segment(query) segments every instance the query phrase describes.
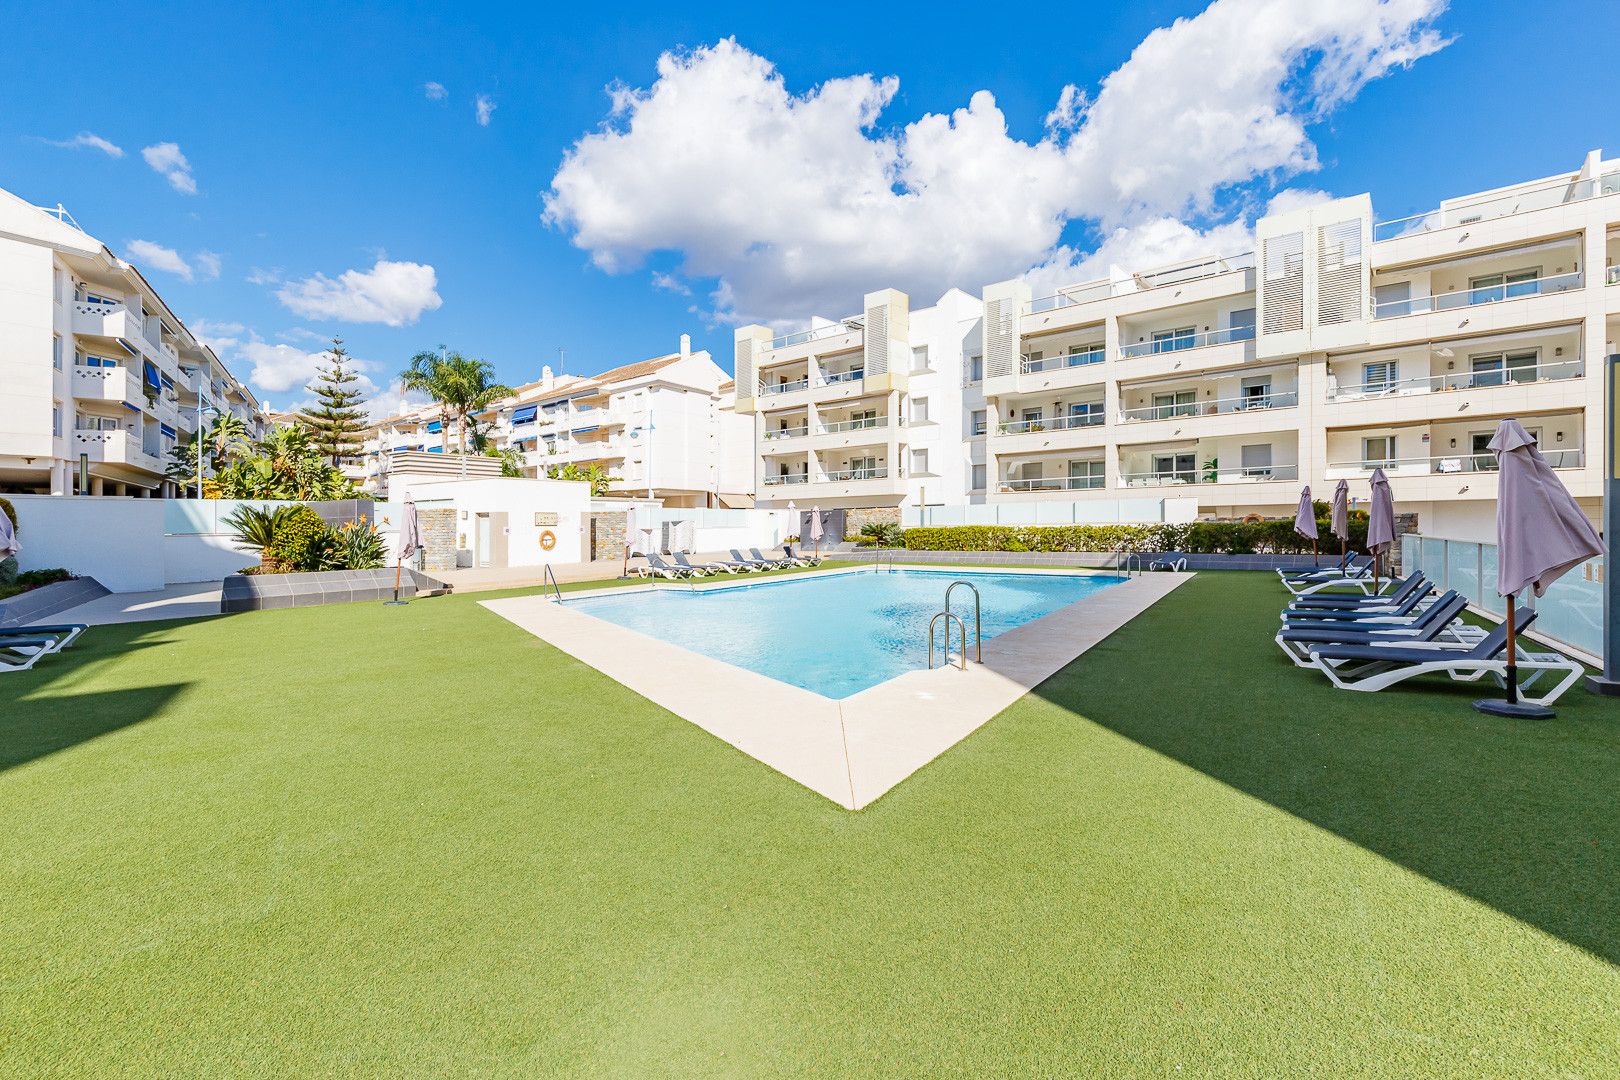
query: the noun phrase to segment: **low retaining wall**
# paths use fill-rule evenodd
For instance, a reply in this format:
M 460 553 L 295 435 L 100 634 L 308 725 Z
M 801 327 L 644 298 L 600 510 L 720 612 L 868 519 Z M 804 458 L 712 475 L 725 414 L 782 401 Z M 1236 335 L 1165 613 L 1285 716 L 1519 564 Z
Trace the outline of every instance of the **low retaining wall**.
M 109 594 L 109 590 L 92 577 L 82 577 L 39 587 L 0 602 L 0 629 L 8 629 L 46 621 L 55 615 Z
M 959 564 L 1117 569 L 1120 565 L 1119 559 L 1114 552 L 1015 552 L 993 551 L 915 551 L 904 549 L 882 549 L 882 560 L 899 563 L 938 564 Z M 1187 559 L 1187 570 L 1310 570 L 1317 566 L 1326 567 L 1336 564 L 1337 558 L 1324 556 L 1316 562 L 1311 555 L 1253 555 L 1158 553 L 1143 552 L 1136 555 L 1144 569 L 1156 559 Z M 877 558 L 877 549 L 861 548 L 834 556 L 860 561 Z
M 222 585 L 221 611 L 226 614 L 257 610 L 391 599 L 394 591 L 395 569 L 349 570 L 309 573 L 253 575 L 235 575 L 225 578 Z M 444 583 L 412 569 L 404 568 L 399 574 L 399 594 L 402 599 L 447 593 L 450 589 Z

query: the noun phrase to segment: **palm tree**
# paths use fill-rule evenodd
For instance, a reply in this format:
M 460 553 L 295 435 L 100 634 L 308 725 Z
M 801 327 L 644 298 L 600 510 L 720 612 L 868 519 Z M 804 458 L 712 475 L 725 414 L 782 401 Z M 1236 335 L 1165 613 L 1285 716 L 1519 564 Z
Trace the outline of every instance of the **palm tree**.
M 249 447 L 249 439 L 246 425 L 240 418 L 228 413 L 221 413 L 216 416 L 208 434 L 210 465 L 216 471 L 221 468 L 227 457 L 239 455 Z
M 423 393 L 440 405 L 441 441 L 441 451 L 448 451 L 449 422 L 452 414 L 451 403 L 457 396 L 457 379 L 448 363 L 448 357 L 432 351 L 426 351 L 415 354 L 401 377 L 403 388 Z
M 469 417 L 488 408 L 495 401 L 512 394 L 512 388 L 494 381 L 494 368 L 486 361 L 462 356 L 459 352 L 449 351 L 442 353 L 424 352 L 416 354 L 402 377 L 404 388 L 424 393 L 440 405 L 442 450 L 448 451 L 448 424 L 453 417 L 457 426 L 459 452 L 465 453 L 467 448 L 466 431 Z

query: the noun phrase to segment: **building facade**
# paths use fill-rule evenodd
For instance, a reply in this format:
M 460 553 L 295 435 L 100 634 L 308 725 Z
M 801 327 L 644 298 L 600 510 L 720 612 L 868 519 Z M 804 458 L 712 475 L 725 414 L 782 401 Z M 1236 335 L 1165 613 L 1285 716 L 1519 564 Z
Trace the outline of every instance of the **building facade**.
M 1437 211 L 1391 220 L 1376 219 L 1369 196 L 1336 200 L 1258 221 L 1256 252 L 1109 275 L 1037 297 L 1022 279 L 986 287 L 976 323 L 957 349 L 937 352 L 941 370 L 933 382 L 899 374 L 892 359 L 933 343 L 906 321 L 899 293 L 869 295 L 866 316 L 776 338 L 761 326 L 736 333 L 738 379 L 754 386 L 761 431 L 755 456 L 764 492 L 828 506 L 1126 501 L 1154 495 L 1195 498 L 1203 517 L 1286 514 L 1305 482 L 1324 500 L 1340 478 L 1363 500 L 1373 468 L 1385 469 L 1400 509 L 1418 514 L 1426 531 L 1468 539 L 1490 535 L 1498 492 L 1488 442 L 1501 418 L 1520 418 L 1581 504 L 1596 518 L 1601 500 L 1605 411 L 1602 360 L 1615 350 L 1620 306 L 1620 164 L 1593 152 L 1574 172 L 1448 200 Z M 939 435 L 959 441 L 948 476 L 931 467 L 929 490 L 906 465 L 917 408 L 909 399 L 960 383 L 955 412 L 942 416 L 929 399 L 926 417 L 962 426 Z M 878 420 L 846 459 L 845 402 Z M 874 353 L 872 327 L 885 326 Z
M 161 497 L 187 494 L 165 475 L 173 448 L 196 430 L 199 412 L 235 415 L 255 439 L 267 428 L 257 399 L 179 319 L 134 266 L 82 231 L 64 209 L 41 209 L 0 190 L 0 374 L 0 492 Z

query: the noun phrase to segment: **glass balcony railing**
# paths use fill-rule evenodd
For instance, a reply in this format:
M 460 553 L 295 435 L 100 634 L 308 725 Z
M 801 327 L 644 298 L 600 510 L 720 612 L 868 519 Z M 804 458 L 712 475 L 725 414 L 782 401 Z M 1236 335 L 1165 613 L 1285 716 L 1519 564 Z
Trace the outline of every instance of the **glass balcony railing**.
M 805 389 L 809 386 L 809 381 L 805 376 L 795 380 L 773 384 L 767 384 L 761 383 L 758 388 L 757 396 L 763 397 L 783 394 Z
M 888 468 L 884 466 L 878 466 L 836 470 L 828 470 L 825 476 L 826 480 L 838 482 L 866 480 L 887 478 L 889 474 Z
M 1440 311 L 1454 310 L 1516 299 L 1560 293 L 1581 288 L 1583 284 L 1583 274 L 1578 272 L 1505 283 L 1423 297 L 1385 301 L 1374 304 L 1374 319 L 1379 320 Z
M 808 434 L 808 426 L 801 424 L 800 426 L 765 431 L 762 436 L 763 441 L 780 441 L 804 436 Z
M 866 417 L 842 421 L 827 423 L 820 425 L 819 432 L 825 434 L 831 434 L 872 429 L 883 427 L 888 424 L 888 419 L 885 415 L 878 417 Z
M 809 342 L 842 335 L 860 329 L 843 323 L 839 323 L 785 334 L 772 340 L 768 348 L 775 350 Z
M 1294 407 L 1298 404 L 1297 392 L 1290 391 L 1157 405 L 1120 410 L 1120 419 L 1124 421 L 1137 421 L 1206 416 Z
M 1416 215 L 1374 223 L 1372 231 L 1375 243 L 1578 202 L 1620 192 L 1620 170 L 1595 178 L 1562 181 L 1462 203 Z
M 1581 378 L 1584 374 L 1584 359 L 1446 373 L 1438 376 L 1345 385 L 1329 384 L 1327 396 L 1328 401 L 1363 400 L 1417 394 L 1502 387 Z
M 1064 289 L 1053 295 L 1033 300 L 1029 307 L 1030 313 L 1041 313 L 1079 305 L 1110 297 L 1177 285 L 1237 271 L 1251 269 L 1256 265 L 1254 251 L 1236 255 L 1206 259 L 1198 262 L 1181 264 L 1136 274 L 1121 280 L 1091 282 Z
M 1255 326 L 1246 325 L 1201 332 L 1187 332 L 1161 335 L 1148 340 L 1125 345 L 1120 348 L 1121 358 L 1132 358 L 1243 341 L 1252 341 L 1255 336 Z
M 1373 458 L 1349 461 L 1330 462 L 1327 467 L 1327 479 L 1334 479 L 1369 475 L 1376 469 L 1383 469 L 1389 476 L 1438 475 L 1496 472 L 1499 468 L 1494 453 L 1481 453 L 1423 457 Z M 1541 455 L 1553 469 L 1582 468 L 1585 463 L 1584 449 L 1542 450 Z
M 864 375 L 864 369 L 858 368 L 845 371 L 825 373 L 817 377 L 814 381 L 816 386 L 822 386 L 856 381 L 862 379 Z
M 1103 362 L 1107 357 L 1104 347 L 1097 346 L 1083 350 L 1037 358 L 1023 357 L 1021 363 L 1021 372 L 1028 374 L 1090 365 Z
M 788 486 L 808 483 L 809 477 L 805 474 L 792 473 L 792 474 L 766 475 L 763 479 L 764 486 Z
M 1129 487 L 1147 487 L 1247 483 L 1292 480 L 1298 479 L 1298 465 L 1247 466 L 1239 469 L 1203 468 L 1122 473 L 1120 478 L 1123 485 Z
M 1105 416 L 1100 407 L 1095 411 L 1042 418 L 1033 418 L 1003 422 L 998 425 L 998 433 L 1005 435 L 1064 430 L 1100 426 L 1105 422 Z
M 1102 489 L 1105 485 L 1105 477 L 1100 475 L 1084 475 L 1080 476 L 1067 476 L 1009 479 L 1001 482 L 1000 490 L 1012 492 L 1086 490 Z

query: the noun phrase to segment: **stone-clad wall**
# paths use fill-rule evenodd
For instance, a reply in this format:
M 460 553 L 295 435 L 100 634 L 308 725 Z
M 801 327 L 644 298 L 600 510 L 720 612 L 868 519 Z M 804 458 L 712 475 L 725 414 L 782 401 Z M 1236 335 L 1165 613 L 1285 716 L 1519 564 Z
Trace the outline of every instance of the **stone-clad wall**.
M 594 534 L 595 550 L 586 554 L 596 559 L 608 559 L 621 557 L 625 551 L 627 516 L 623 511 L 606 511 L 591 514 L 591 520 L 594 524 Z M 635 540 L 638 544 L 645 541 L 647 534 L 639 533 Z M 658 539 L 655 534 L 653 542 L 656 546 Z
M 855 508 L 846 510 L 846 519 L 845 536 L 852 538 L 858 537 L 864 525 L 886 523 L 901 525 L 901 513 L 899 507 L 876 507 L 874 508 Z
M 452 508 L 418 508 L 419 522 L 424 545 L 422 569 L 429 572 L 455 570 L 457 563 L 456 528 L 456 511 Z

